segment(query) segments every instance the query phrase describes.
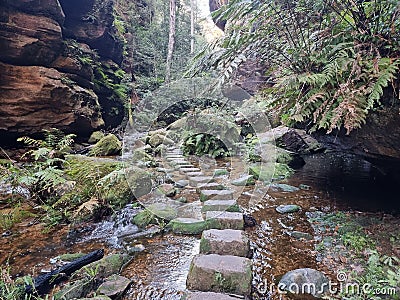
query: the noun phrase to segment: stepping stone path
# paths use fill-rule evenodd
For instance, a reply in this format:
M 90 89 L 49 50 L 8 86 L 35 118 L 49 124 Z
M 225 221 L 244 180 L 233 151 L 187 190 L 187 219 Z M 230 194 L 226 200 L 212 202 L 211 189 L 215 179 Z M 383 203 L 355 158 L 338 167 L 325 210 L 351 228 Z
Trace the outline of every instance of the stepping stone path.
M 238 299 L 227 294 L 249 296 L 251 292 L 252 273 L 251 260 L 247 258 L 249 254 L 249 241 L 244 232 L 244 224 L 243 215 L 239 210 L 237 202 L 234 198 L 234 191 L 226 188 L 215 180 L 214 176 L 208 176 L 199 168 L 189 162 L 188 158 L 184 157 L 179 149 L 169 148 L 164 161 L 166 163 L 165 170 L 168 170 L 167 175 L 175 180 L 175 186 L 191 189 L 195 188 L 199 198 L 194 202 L 186 204 L 181 208 L 189 210 L 194 210 L 190 216 L 185 215 L 184 211 L 179 213 L 179 217 L 172 220 L 169 225 L 173 232 L 179 234 L 202 234 L 200 246 L 200 254 L 193 258 L 187 280 L 188 293 L 184 299 L 191 300 L 203 299 L 212 300 L 223 300 Z M 229 174 L 228 170 L 220 169 L 215 173 Z

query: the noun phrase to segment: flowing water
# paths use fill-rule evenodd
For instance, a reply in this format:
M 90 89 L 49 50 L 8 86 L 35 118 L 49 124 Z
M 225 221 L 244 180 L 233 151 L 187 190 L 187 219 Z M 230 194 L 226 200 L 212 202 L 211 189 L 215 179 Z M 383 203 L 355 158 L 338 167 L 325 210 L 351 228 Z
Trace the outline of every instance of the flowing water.
M 367 162 L 354 157 L 345 157 L 333 154 L 306 157 L 306 165 L 284 183 L 294 186 L 307 185 L 311 189 L 286 192 L 271 187 L 268 194 L 259 203 L 253 213 L 258 223 L 256 227 L 245 229 L 251 239 L 253 250 L 254 299 L 280 299 L 273 286 L 283 274 L 292 269 L 309 267 L 325 271 L 330 276 L 334 272 L 316 259 L 315 246 L 317 238 L 307 218 L 307 212 L 328 212 L 358 210 L 377 213 L 399 213 L 399 201 L 395 202 L 391 188 L 395 187 L 384 174 Z M 134 254 L 134 258 L 121 274 L 132 279 L 133 284 L 124 299 L 178 299 L 185 290 L 185 282 L 191 260 L 199 251 L 199 236 L 179 236 L 171 234 L 158 234 L 158 227 L 151 227 L 143 232 L 129 222 L 139 209 L 128 205 L 124 210 L 107 220 L 96 224 L 83 224 L 78 227 L 65 227 L 60 231 L 48 234 L 42 232 L 42 227 L 36 223 L 21 223 L 9 234 L 3 234 L 0 249 L 0 260 L 2 265 L 9 264 L 14 276 L 51 269 L 50 259 L 60 254 L 75 252 L 87 252 L 100 248 L 105 248 L 107 254 L 139 245 L 143 251 Z M 293 204 L 302 206 L 300 213 L 283 215 L 277 213 L 275 209 L 279 204 Z M 294 231 L 304 233 L 308 238 L 297 239 L 290 234 Z M 238 201 L 245 204 L 248 199 L 247 192 Z M 225 165 L 226 160 L 218 163 Z

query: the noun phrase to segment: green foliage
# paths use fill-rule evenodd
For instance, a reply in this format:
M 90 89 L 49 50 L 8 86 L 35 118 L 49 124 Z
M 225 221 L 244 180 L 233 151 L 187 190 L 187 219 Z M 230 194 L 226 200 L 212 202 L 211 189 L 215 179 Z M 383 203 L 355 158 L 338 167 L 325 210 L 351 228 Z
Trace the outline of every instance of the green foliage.
M 34 286 L 33 282 L 33 278 L 30 276 L 25 276 L 16 280 L 13 280 L 10 275 L 10 269 L 2 266 L 0 269 L 0 299 L 5 300 L 48 300 L 48 295 L 45 299 L 35 295 L 29 294 L 24 294 L 25 286 L 29 285 Z
M 201 156 L 202 155 L 207 154 L 213 157 L 213 158 L 224 157 L 230 156 L 229 152 L 225 145 L 218 138 L 214 136 L 209 134 L 199 133 L 200 134 L 192 135 L 185 139 L 182 146 L 183 151 L 186 156 L 192 154 Z
M 8 230 L 12 228 L 15 223 L 18 223 L 25 219 L 25 218 L 33 216 L 33 214 L 27 211 L 22 209 L 20 205 L 17 205 L 11 210 L 7 213 L 4 213 L 0 214 L 0 227 L 4 230 Z
M 286 123 L 301 122 L 313 124 L 312 130 L 324 129 L 328 132 L 343 127 L 349 132 L 365 123 L 367 114 L 381 105 L 385 90 L 396 89 L 399 71 L 400 37 L 399 7 L 397 1 L 390 0 L 380 1 L 315 1 L 305 0 L 293 2 L 288 0 L 280 1 L 249 1 L 233 0 L 216 14 L 219 18 L 229 20 L 231 25 L 222 39 L 211 45 L 198 54 L 198 60 L 192 71 L 194 75 L 210 68 L 218 70 L 224 82 L 235 75 L 237 68 L 247 60 L 260 62 L 264 67 L 272 85 L 263 92 L 264 98 L 268 100 L 270 109 L 279 109 Z

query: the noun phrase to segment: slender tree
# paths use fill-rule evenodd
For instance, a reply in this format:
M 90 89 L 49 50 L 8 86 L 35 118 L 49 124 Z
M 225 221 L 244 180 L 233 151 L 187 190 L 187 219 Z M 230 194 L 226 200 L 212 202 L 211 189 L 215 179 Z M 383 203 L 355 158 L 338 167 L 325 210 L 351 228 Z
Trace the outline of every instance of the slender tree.
M 168 52 L 167 56 L 166 65 L 165 82 L 168 83 L 171 81 L 171 70 L 172 60 L 174 49 L 175 42 L 176 26 L 176 2 L 175 0 L 171 0 L 169 1 L 170 7 L 170 14 L 169 31 Z
M 196 0 L 192 0 L 190 1 L 191 7 L 191 44 L 190 53 L 192 54 L 194 53 L 195 39 L 195 35 L 194 37 L 195 31 L 195 16 L 196 4 Z

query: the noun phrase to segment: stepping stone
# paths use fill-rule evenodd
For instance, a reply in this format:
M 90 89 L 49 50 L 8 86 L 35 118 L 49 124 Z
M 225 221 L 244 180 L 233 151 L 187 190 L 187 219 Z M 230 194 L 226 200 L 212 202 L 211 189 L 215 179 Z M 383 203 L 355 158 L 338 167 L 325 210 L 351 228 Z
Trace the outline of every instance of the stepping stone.
M 192 261 L 189 273 L 187 279 L 187 288 L 191 290 L 211 292 L 216 292 L 231 293 L 239 295 L 250 295 L 251 291 L 252 274 L 251 261 L 247 258 L 228 255 L 219 255 L 215 254 L 205 255 L 200 254 L 194 257 Z
M 165 159 L 169 161 L 174 160 L 184 159 L 186 158 L 182 155 L 169 155 L 165 156 Z
M 189 172 L 185 174 L 189 177 L 198 177 L 203 176 L 205 175 L 201 172 Z
M 203 205 L 202 212 L 213 211 L 225 211 L 238 212 L 240 211 L 238 206 L 236 200 L 207 200 L 209 201 L 205 201 Z
M 188 300 L 238 300 L 238 298 L 236 297 L 232 297 L 228 295 L 219 293 L 207 292 L 191 292 L 193 293 L 188 293 L 185 299 Z
M 201 185 L 196 188 L 196 192 L 199 193 L 203 190 L 222 190 L 226 188 L 222 185 L 218 183 L 214 182 L 209 182 L 211 183 L 208 183 Z
M 227 175 L 229 174 L 229 171 L 225 169 L 215 169 L 214 172 L 214 176 L 218 176 Z
M 179 188 L 183 188 L 189 185 L 189 181 L 187 180 L 179 180 L 175 182 L 175 186 Z
M 243 215 L 242 213 L 232 212 L 210 211 L 206 211 L 206 220 L 215 220 L 212 223 L 214 229 L 228 229 L 243 230 L 244 228 L 244 224 Z
M 185 167 L 184 169 L 183 167 L 179 168 L 179 170 L 180 174 L 184 174 L 192 172 L 198 172 L 202 171 L 198 168 L 196 168 L 192 166 L 193 167 L 187 168 Z
M 204 201 L 212 199 L 213 200 L 228 200 L 233 199 L 234 192 L 231 190 L 204 190 L 200 191 L 200 201 Z
M 195 235 L 200 234 L 205 230 L 214 227 L 215 224 L 213 224 L 214 220 L 203 220 L 191 218 L 176 218 L 171 221 L 168 225 L 172 230 L 174 233 L 181 234 Z
M 240 230 L 225 229 L 225 230 L 210 229 L 203 232 L 200 244 L 200 253 L 205 254 L 233 255 L 236 256 L 247 257 L 249 253 L 250 247 L 249 239 L 246 236 L 244 231 Z
M 198 177 L 190 177 L 189 180 L 189 185 L 195 187 L 199 186 L 200 185 L 206 184 L 214 181 L 214 179 L 213 177 L 205 176 L 202 176 Z
M 231 182 L 232 185 L 239 186 L 244 186 L 255 185 L 255 181 L 253 177 L 253 175 L 246 175 L 232 181 Z

